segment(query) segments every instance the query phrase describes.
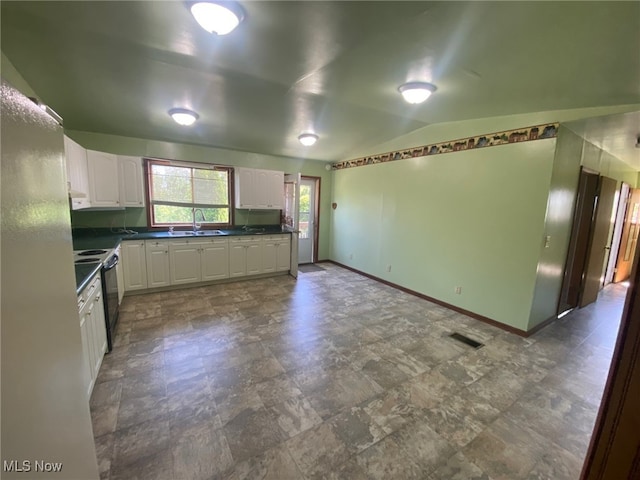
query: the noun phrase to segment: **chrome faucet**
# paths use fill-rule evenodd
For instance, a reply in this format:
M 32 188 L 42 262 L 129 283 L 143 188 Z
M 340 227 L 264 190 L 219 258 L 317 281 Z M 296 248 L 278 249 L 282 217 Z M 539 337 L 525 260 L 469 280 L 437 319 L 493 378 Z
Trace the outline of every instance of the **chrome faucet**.
M 192 226 L 193 232 L 197 232 L 201 227 L 201 225 L 196 222 L 196 212 L 200 212 L 201 217 L 203 222 L 207 222 L 206 221 L 203 211 L 199 208 L 192 208 L 193 223 Z

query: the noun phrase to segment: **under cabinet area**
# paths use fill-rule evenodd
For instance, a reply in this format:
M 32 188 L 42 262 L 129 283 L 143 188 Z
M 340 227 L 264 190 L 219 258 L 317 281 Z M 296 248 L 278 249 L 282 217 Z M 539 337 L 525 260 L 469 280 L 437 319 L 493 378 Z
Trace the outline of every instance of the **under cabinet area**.
M 101 279 L 99 272 L 78 297 L 78 307 L 83 355 L 83 374 L 87 397 L 90 397 L 105 353 L 107 349 L 107 341 L 105 317 Z
M 121 245 L 125 292 L 127 292 L 204 282 L 209 282 L 239 277 L 286 272 L 290 269 L 290 235 L 286 234 L 256 236 L 250 235 L 225 238 L 190 238 L 147 240 L 124 240 Z

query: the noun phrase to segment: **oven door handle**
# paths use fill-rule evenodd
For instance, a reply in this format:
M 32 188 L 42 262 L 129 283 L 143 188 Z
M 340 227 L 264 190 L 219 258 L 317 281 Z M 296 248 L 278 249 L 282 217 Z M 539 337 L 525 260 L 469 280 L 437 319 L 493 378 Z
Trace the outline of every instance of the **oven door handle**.
M 114 253 L 104 265 L 103 268 L 106 271 L 110 270 L 116 267 L 116 266 L 119 262 L 119 257 L 115 254 Z

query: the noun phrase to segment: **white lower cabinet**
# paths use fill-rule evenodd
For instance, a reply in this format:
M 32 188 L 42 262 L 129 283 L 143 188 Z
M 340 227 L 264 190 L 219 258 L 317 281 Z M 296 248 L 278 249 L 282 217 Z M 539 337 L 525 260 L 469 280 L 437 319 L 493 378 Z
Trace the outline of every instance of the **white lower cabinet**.
M 185 238 L 161 240 L 127 240 L 122 242 L 121 247 L 125 291 L 139 290 L 200 282 L 204 282 L 245 276 L 288 271 L 290 267 L 290 235 L 248 236 L 226 238 Z
M 136 290 L 148 289 L 147 284 L 146 249 L 144 240 L 136 241 L 124 241 L 121 245 L 123 265 L 124 282 L 125 292 Z
M 211 241 L 202 247 L 201 256 L 201 277 L 203 281 L 215 280 L 229 278 L 229 243 L 227 239 L 211 239 Z
M 107 342 L 105 316 L 100 276 L 98 273 L 87 287 L 78 297 L 78 305 L 83 354 L 83 368 L 84 382 L 86 389 L 87 398 L 89 398 L 96 380 L 104 355 L 107 350 Z
M 227 239 L 217 238 L 208 239 L 188 239 L 170 242 L 169 252 L 170 264 L 170 276 L 172 284 L 181 284 L 229 278 L 229 243 Z
M 202 244 L 200 240 L 195 240 L 185 239 L 187 240 L 171 241 L 169 248 L 170 272 L 170 280 L 173 285 L 197 282 L 201 280 L 201 258 L 200 251 Z
M 229 263 L 230 277 L 237 277 L 249 275 L 253 275 L 262 273 L 262 255 L 263 251 L 262 239 L 258 237 L 247 236 L 245 237 L 234 237 L 229 240 L 229 250 L 230 248 Z
M 116 266 L 116 272 L 118 287 L 118 304 L 120 305 L 124 296 L 125 289 L 124 282 L 124 273 L 122 253 L 122 248 L 120 244 L 115 250 L 115 254 L 118 258 L 118 262 Z
M 291 235 L 283 235 L 276 243 L 276 271 L 289 271 L 291 267 Z
M 170 241 L 165 240 L 155 241 L 146 240 L 145 245 L 145 250 L 147 277 L 147 288 L 153 288 L 171 285 L 170 272 L 169 251 Z
M 271 235 L 263 237 L 262 266 L 263 273 L 283 271 L 288 271 L 290 268 L 290 235 Z

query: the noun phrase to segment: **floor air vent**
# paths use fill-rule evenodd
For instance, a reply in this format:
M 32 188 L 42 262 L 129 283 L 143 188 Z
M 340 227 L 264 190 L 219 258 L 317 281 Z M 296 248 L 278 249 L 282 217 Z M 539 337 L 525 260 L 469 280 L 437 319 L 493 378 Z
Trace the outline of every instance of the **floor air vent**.
M 468 345 L 476 349 L 481 347 L 485 344 L 483 344 L 463 335 L 458 333 L 453 333 L 449 336 L 452 338 Z

